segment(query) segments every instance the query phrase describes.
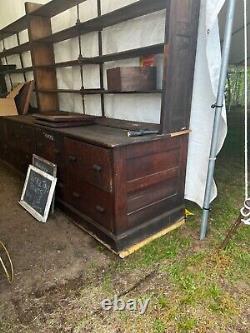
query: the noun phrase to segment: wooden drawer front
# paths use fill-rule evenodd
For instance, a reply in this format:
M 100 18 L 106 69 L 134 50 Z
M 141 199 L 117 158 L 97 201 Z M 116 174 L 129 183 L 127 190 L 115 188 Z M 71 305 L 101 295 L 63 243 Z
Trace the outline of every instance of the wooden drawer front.
M 180 162 L 180 149 L 168 151 L 144 156 L 128 160 L 127 169 L 127 180 L 130 181 L 136 179 L 140 179 L 144 177 L 177 167 Z
M 10 123 L 7 123 L 7 129 L 8 145 L 14 149 L 16 149 L 31 154 L 35 152 L 35 150 L 34 129 L 28 126 L 21 124 L 12 122 L 8 122 Z
M 77 182 L 76 178 L 65 190 L 66 201 L 82 213 L 88 216 L 106 228 L 112 231 L 113 209 L 112 199 L 112 195 L 105 191 L 99 189 L 85 182 Z
M 87 182 L 94 185 L 99 188 L 112 193 L 112 173 L 111 154 L 109 150 L 98 147 L 66 138 L 65 141 L 65 151 L 67 167 L 67 175 L 73 180 L 77 174 L 77 177 L 82 181 Z
M 57 164 L 57 177 L 58 179 L 56 189 L 56 197 L 60 198 L 61 200 L 65 201 L 65 181 L 66 177 L 65 170 L 65 161 L 63 143 L 63 137 L 49 131 L 38 128 L 36 131 L 36 139 L 37 145 L 36 154 L 39 156 L 44 158 L 53 163 Z
M 60 151 L 58 145 L 58 140 L 57 136 L 53 133 L 49 131 L 41 129 L 37 129 L 36 132 L 36 136 L 37 148 L 36 152 L 38 156 L 42 157 L 53 163 L 57 163 L 57 158 L 60 153 Z

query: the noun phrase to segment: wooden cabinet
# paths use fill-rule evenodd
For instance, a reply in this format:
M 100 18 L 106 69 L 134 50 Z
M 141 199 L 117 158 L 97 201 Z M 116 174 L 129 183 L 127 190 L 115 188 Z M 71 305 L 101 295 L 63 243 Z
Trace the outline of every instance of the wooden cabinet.
M 80 22 L 75 26 L 53 33 L 51 29 L 51 17 L 75 5 L 75 1 L 66 1 L 63 6 L 60 1 L 52 1 L 43 6 L 31 3 L 26 4 L 27 15 L 0 31 L 0 35 L 7 37 L 28 27 L 29 42 L 0 52 L 3 57 L 26 51 L 31 47 L 32 67 L 20 71 L 34 70 L 35 85 L 39 112 L 59 109 L 58 93 L 78 94 L 82 97 L 86 94 L 100 94 L 102 114 L 105 117 L 105 103 L 104 94 L 115 93 L 104 88 L 104 63 L 116 60 L 135 58 L 143 56 L 164 53 L 163 85 L 162 92 L 155 89 L 149 91 L 145 86 L 142 93 L 162 93 L 161 118 L 160 126 L 154 125 L 160 135 L 150 135 L 136 138 L 128 137 L 128 130 L 146 129 L 148 125 L 142 124 L 129 125 L 124 121 L 117 121 L 115 126 L 113 120 L 102 117 L 95 125 L 76 128 L 50 129 L 36 125 L 30 116 L 0 118 L 0 156 L 21 171 L 25 171 L 33 153 L 58 164 L 58 180 L 56 192 L 56 198 L 61 207 L 86 229 L 114 249 L 119 251 L 165 228 L 184 216 L 184 188 L 187 151 L 187 132 L 189 125 L 200 6 L 200 0 L 140 0 L 107 13 L 102 13 L 100 0 L 97 0 L 98 16 L 87 21 Z M 102 44 L 102 32 L 103 28 L 157 12 L 164 9 L 166 14 L 165 33 L 164 43 L 103 55 Z M 98 31 L 98 39 L 99 53 L 97 57 L 83 58 L 80 46 L 78 58 L 69 62 L 55 63 L 52 44 L 80 36 L 84 33 Z M 76 89 L 57 89 L 56 67 L 75 66 L 79 68 L 92 64 L 100 64 L 100 86 L 95 89 L 84 89 L 83 84 Z M 142 91 L 121 90 L 118 86 L 116 93 L 137 94 Z
M 75 128 L 56 130 L 49 129 L 36 125 L 31 116 L 20 116 L 8 118 L 0 118 L 0 127 L 1 147 L 7 144 L 8 148 L 7 154 L 1 156 L 20 171 L 25 172 L 33 153 L 45 158 L 58 165 L 58 181 L 56 191 L 57 203 L 78 223 L 90 232 L 117 251 L 121 250 L 159 231 L 184 217 L 184 188 L 187 147 L 187 135 L 172 137 L 168 135 L 154 135 L 149 137 L 133 138 L 128 138 L 126 131 L 108 126 L 94 125 Z

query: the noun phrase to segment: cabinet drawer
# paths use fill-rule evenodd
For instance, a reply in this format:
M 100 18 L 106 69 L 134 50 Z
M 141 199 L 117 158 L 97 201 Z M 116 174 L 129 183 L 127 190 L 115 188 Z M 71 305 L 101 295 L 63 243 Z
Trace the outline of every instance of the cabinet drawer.
M 105 191 L 99 189 L 85 182 L 80 182 L 76 183 L 72 182 L 65 190 L 66 201 L 80 212 L 86 215 L 94 220 L 104 227 L 112 231 L 113 211 L 113 204 L 112 194 Z
M 112 172 L 111 153 L 108 149 L 104 149 L 99 147 L 76 141 L 65 137 L 65 155 L 67 167 L 67 177 L 73 180 L 76 176 L 80 181 L 87 182 L 94 185 L 99 188 L 112 193 Z
M 36 149 L 37 155 L 44 158 L 53 163 L 57 163 L 58 156 L 60 153 L 59 144 L 59 140 L 55 134 L 49 131 L 45 130 L 39 128 L 39 129 L 36 130 L 36 139 L 37 145 Z
M 8 145 L 14 149 L 20 150 L 20 151 L 32 154 L 35 150 L 34 131 L 34 129 L 28 126 L 26 126 L 22 124 L 9 122 L 7 125 L 7 129 Z

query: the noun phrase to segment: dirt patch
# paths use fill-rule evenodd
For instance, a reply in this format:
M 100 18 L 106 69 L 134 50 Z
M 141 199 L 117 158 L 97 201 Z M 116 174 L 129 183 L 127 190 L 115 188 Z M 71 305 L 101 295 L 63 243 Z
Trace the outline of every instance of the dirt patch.
M 53 312 L 58 305 L 57 303 L 62 295 L 67 298 L 69 294 L 76 293 L 81 286 L 88 283 L 92 275 L 103 271 L 110 265 L 110 254 L 99 250 L 99 244 L 91 237 L 77 228 L 72 223 L 61 211 L 57 210 L 55 214 L 51 216 L 46 224 L 39 223 L 18 204 L 24 180 L 10 168 L 4 164 L 0 162 L 0 238 L 8 248 L 14 265 L 15 275 L 13 284 L 9 286 L 1 270 L 0 272 L 0 286 L 1 302 L 4 306 L 4 311 L 1 311 L 0 320 L 9 316 L 9 312 L 15 312 L 15 320 L 24 325 L 30 324 L 42 312 L 49 314 Z M 46 296 L 46 303 L 41 306 L 33 306 Z

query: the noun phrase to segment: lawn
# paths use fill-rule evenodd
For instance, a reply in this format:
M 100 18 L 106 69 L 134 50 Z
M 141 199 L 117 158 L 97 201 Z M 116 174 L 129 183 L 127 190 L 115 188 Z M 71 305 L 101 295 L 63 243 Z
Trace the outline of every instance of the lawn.
M 74 284 L 72 281 L 62 287 L 50 291 L 33 299 L 29 308 L 35 317 L 27 326 L 4 322 L 0 323 L 0 332 L 57 332 L 130 333 L 213 332 L 217 333 L 240 332 L 249 332 L 249 304 L 250 300 L 249 287 L 249 244 L 250 228 L 243 225 L 224 251 L 218 249 L 229 227 L 238 216 L 244 198 L 243 127 L 243 114 L 238 109 L 229 114 L 229 133 L 224 147 L 218 159 L 216 173 L 219 195 L 212 208 L 208 238 L 204 242 L 199 242 L 199 231 L 201 211 L 194 205 L 187 202 L 187 208 L 194 213 L 194 217 L 189 217 L 185 226 L 153 242 L 125 260 L 120 260 L 100 245 L 96 245 L 100 251 L 110 258 L 110 264 L 102 270 L 97 269 L 94 262 L 81 281 Z M 123 300 L 136 299 L 150 299 L 148 308 L 143 316 L 136 311 L 103 311 L 99 303 L 106 298 L 113 298 L 115 294 Z

